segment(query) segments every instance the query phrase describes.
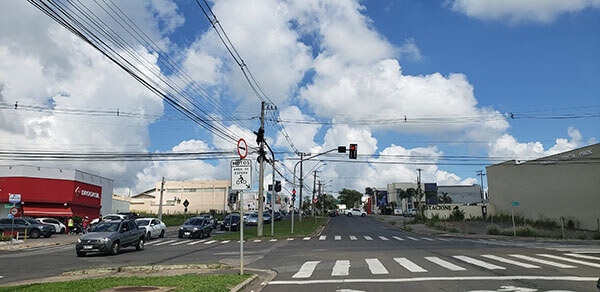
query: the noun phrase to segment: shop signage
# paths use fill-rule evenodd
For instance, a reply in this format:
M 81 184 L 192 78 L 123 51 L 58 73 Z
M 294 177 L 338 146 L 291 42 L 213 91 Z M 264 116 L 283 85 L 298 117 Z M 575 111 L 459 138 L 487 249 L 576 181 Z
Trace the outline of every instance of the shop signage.
M 21 194 L 13 194 L 9 193 L 9 202 L 12 203 L 20 203 L 21 201 Z
M 76 190 L 75 188 L 75 193 L 77 197 L 84 196 L 94 198 L 100 199 L 100 194 L 96 192 L 84 190 L 79 186 L 77 186 Z
M 423 207 L 427 210 L 445 210 L 450 211 L 452 210 L 451 206 L 447 205 L 427 205 Z

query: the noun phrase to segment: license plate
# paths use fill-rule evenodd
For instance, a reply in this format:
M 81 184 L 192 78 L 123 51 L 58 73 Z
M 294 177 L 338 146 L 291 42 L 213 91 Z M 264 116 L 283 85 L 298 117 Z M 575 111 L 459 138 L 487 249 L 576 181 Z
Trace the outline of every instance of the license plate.
M 186 232 L 183 234 L 187 235 L 190 235 L 190 232 Z
M 84 244 L 83 249 L 93 249 L 93 245 L 85 245 Z

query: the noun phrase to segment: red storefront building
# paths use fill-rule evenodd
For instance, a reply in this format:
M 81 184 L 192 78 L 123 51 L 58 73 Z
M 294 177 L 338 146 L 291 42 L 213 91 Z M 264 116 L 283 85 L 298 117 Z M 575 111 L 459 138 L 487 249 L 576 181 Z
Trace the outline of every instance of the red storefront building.
M 18 211 L 17 217 L 25 216 L 30 217 L 54 217 L 63 222 L 76 215 L 83 217 L 87 216 L 91 220 L 110 212 L 112 201 L 113 181 L 109 179 L 77 170 L 55 168 L 15 165 L 17 166 L 0 166 L 0 208 L 0 218 L 6 218 L 13 205 L 9 200 L 9 194 L 20 194 L 21 202 L 16 204 Z

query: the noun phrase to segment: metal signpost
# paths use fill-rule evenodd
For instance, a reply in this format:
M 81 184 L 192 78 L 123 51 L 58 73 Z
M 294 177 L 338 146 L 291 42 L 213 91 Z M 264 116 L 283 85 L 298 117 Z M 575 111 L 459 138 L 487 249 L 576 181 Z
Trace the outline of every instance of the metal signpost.
M 187 215 L 186 217 L 188 209 L 187 208 L 189 205 L 189 201 L 187 199 L 183 202 L 184 210 L 184 222 L 187 218 Z
M 519 205 L 519 202 L 512 202 L 511 207 L 512 220 L 513 228 L 513 234 L 516 238 L 516 229 L 514 215 L 514 207 Z
M 252 188 L 252 161 L 248 159 L 244 159 L 248 153 L 247 149 L 247 145 L 244 139 L 239 139 L 237 146 L 237 150 L 241 160 L 231 160 L 231 182 L 232 190 L 239 191 L 240 213 L 240 275 L 243 275 L 243 249 L 244 237 L 243 206 L 243 191 L 248 190 Z
M 10 244 L 12 245 L 13 240 L 14 228 L 14 217 L 18 214 L 18 210 L 15 206 L 15 204 L 21 203 L 21 194 L 13 194 L 9 193 L 9 203 L 12 203 L 13 205 L 9 212 L 9 216 L 12 220 L 11 229 L 11 235 L 10 233 L 11 239 Z

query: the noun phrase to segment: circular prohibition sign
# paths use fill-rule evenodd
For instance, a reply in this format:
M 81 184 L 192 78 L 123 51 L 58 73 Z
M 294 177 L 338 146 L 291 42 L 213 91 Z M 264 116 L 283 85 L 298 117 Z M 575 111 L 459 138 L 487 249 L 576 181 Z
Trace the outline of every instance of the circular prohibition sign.
M 240 159 L 245 159 L 248 153 L 248 147 L 246 141 L 242 138 L 238 140 L 237 146 L 237 150 L 238 154 L 240 157 Z M 243 142 L 243 147 L 240 147 L 240 146 Z M 242 151 L 239 150 L 243 149 L 242 150 Z M 243 155 L 242 153 L 243 150 Z

